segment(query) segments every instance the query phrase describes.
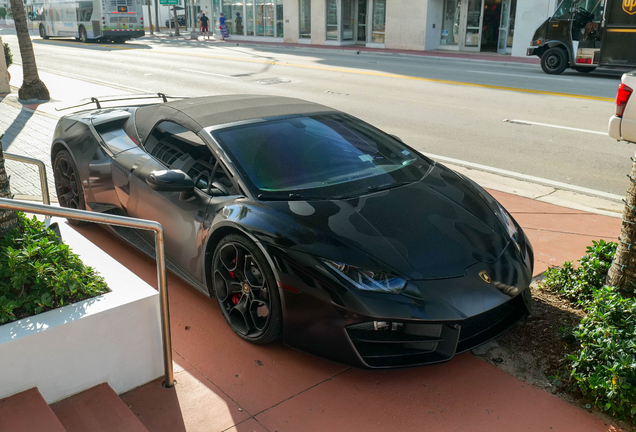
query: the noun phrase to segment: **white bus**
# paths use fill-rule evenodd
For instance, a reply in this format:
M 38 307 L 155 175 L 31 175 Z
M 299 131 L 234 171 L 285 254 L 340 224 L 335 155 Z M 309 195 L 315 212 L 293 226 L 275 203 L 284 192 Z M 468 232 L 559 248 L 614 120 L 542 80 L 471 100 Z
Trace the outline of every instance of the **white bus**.
M 39 32 L 40 36 L 44 39 L 51 37 L 72 37 L 83 42 L 88 42 L 92 40 L 106 40 L 121 43 L 133 38 L 144 36 L 144 29 L 141 0 L 27 0 L 27 15 L 35 30 Z

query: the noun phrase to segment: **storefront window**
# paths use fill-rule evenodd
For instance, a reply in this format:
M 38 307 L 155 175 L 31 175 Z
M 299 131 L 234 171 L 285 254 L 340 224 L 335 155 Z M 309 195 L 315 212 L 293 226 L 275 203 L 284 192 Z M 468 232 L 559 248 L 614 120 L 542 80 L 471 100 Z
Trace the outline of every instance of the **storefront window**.
M 278 37 L 282 37 L 284 36 L 283 13 L 283 0 L 276 0 L 276 36 Z
M 461 6 L 461 0 L 446 0 L 444 4 L 444 9 L 442 25 L 442 32 L 440 45 L 458 45 L 459 39 L 459 25 Z
M 326 21 L 327 25 L 326 40 L 338 40 L 338 29 L 337 4 L 337 0 L 327 0 L 327 17 Z
M 385 43 L 385 34 L 386 12 L 386 0 L 374 0 L 373 4 L 372 27 L 372 33 L 371 42 L 376 43 Z
M 509 20 L 509 26 L 507 40 L 507 47 L 511 49 L 513 41 L 514 33 L 514 29 L 516 9 L 516 5 L 517 1 L 515 0 L 511 0 Z
M 354 0 L 341 0 L 342 4 L 341 3 L 342 8 L 343 20 L 342 24 L 343 30 L 342 40 L 348 41 L 353 39 L 354 27 L 355 5 Z
M 256 0 L 256 36 L 274 36 L 274 19 L 275 15 L 274 4 L 272 0 Z
M 254 36 L 254 27 L 255 29 L 254 22 L 254 4 L 253 0 L 246 0 L 246 19 L 245 23 L 246 29 L 246 35 L 250 36 Z
M 224 10 L 226 21 L 226 26 L 230 34 L 239 35 L 244 35 L 243 8 L 243 0 L 224 0 Z
M 311 38 L 311 0 L 300 0 L 300 38 Z

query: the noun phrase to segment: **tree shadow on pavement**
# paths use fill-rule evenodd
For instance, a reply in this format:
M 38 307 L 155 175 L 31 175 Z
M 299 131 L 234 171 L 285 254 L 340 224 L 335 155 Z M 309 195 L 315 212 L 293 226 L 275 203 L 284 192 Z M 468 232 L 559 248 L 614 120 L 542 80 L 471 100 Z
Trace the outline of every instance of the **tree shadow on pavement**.
M 22 131 L 25 128 L 26 124 L 31 118 L 34 114 L 34 111 L 27 109 L 23 107 L 18 114 L 13 120 L 6 128 L 6 130 L 2 130 L 4 125 L 4 121 L 0 121 L 0 135 L 4 132 L 4 136 L 2 140 L 3 151 L 7 151 L 10 147 L 15 139 Z M 1 103 L 4 98 L 0 98 L 0 103 Z

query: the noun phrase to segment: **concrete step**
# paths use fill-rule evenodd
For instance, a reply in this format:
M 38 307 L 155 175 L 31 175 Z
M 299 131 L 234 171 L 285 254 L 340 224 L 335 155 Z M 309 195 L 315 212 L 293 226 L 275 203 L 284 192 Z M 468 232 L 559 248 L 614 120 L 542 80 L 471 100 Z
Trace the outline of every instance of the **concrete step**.
M 51 405 L 51 408 L 67 432 L 149 432 L 108 384 L 104 383 Z
M 23 432 L 65 432 L 65 429 L 39 392 L 37 388 L 33 388 L 0 400 L 0 431 Z

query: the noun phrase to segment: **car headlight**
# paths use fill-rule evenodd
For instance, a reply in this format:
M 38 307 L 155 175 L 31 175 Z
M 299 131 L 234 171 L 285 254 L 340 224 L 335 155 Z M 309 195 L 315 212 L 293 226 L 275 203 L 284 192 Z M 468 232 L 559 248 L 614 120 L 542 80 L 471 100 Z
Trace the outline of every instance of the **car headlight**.
M 518 231 L 517 227 L 509 213 L 497 202 L 499 209 L 499 214 L 498 214 L 510 237 L 512 239 L 516 242 L 518 241 Z
M 401 293 L 407 284 L 407 280 L 382 272 L 364 269 L 344 263 L 333 261 L 325 259 L 321 259 L 329 268 L 335 271 L 358 289 L 365 291 L 381 292 L 397 294 Z

